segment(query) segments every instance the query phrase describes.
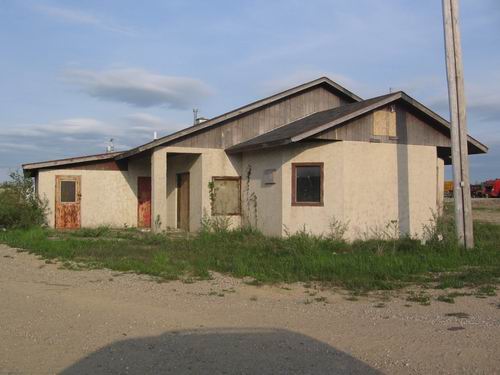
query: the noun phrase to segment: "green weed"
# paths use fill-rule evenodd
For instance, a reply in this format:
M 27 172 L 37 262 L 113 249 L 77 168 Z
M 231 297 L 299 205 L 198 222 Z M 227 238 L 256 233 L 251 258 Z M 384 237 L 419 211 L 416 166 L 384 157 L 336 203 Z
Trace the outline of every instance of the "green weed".
M 407 301 L 419 303 L 421 305 L 427 306 L 430 305 L 430 296 L 427 294 L 423 292 L 416 293 L 416 292 L 411 291 L 407 297 Z
M 437 297 L 436 299 L 439 301 L 452 304 L 455 303 L 455 298 L 458 297 L 470 295 L 470 293 L 456 292 L 451 292 L 453 293 L 444 294 Z
M 389 290 L 411 285 L 435 285 L 439 288 L 452 288 L 494 286 L 500 282 L 500 226 L 486 223 L 475 223 L 476 246 L 474 250 L 466 250 L 457 245 L 456 241 L 447 238 L 450 228 L 445 225 L 438 230 L 446 235 L 442 241 L 430 235 L 426 245 L 410 238 L 386 240 L 375 239 L 350 243 L 300 233 L 283 238 L 268 237 L 255 230 L 204 231 L 192 236 L 171 236 L 163 234 L 144 233 L 136 230 L 113 230 L 104 227 L 85 230 L 60 232 L 42 228 L 24 229 L 14 229 L 0 232 L 0 242 L 29 251 L 51 261 L 57 259 L 63 262 L 72 262 L 92 268 L 103 267 L 118 271 L 148 274 L 166 280 L 175 279 L 190 280 L 209 279 L 212 271 L 252 280 L 245 283 L 258 286 L 264 283 L 287 283 L 302 282 L 305 289 L 320 284 L 343 287 L 358 295 L 371 290 Z M 487 296 L 486 289 L 477 293 Z
M 480 298 L 484 298 L 490 296 L 496 296 L 496 289 L 494 286 L 490 285 L 485 285 L 480 287 L 479 287 L 476 292 L 476 296 Z

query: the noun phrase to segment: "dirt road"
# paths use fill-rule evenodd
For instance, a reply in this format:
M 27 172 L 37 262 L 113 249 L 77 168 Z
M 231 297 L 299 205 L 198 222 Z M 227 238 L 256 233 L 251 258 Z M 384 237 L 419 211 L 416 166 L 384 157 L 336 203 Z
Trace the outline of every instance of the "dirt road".
M 500 299 L 496 297 L 485 298 L 461 297 L 453 304 L 434 301 L 430 306 L 410 305 L 402 295 L 385 302 L 375 297 L 362 297 L 356 301 L 349 301 L 341 291 L 319 291 L 299 285 L 280 287 L 255 287 L 231 278 L 216 276 L 214 280 L 187 284 L 181 282 L 157 283 L 145 277 L 103 270 L 81 271 L 60 270 L 57 264 L 47 264 L 33 256 L 0 245 L 0 373 L 29 374 L 155 374 L 160 373 L 185 374 L 321 374 L 370 373 L 421 374 L 496 373 L 500 367 Z M 464 312 L 466 318 L 445 315 Z

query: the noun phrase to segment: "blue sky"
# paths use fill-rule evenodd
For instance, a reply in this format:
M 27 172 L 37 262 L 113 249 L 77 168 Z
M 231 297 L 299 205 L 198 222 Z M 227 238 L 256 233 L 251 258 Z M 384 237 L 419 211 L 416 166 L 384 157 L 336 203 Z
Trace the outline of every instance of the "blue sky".
M 161 136 L 191 124 L 193 107 L 200 108 L 200 115 L 209 118 L 294 85 L 326 75 L 364 98 L 386 93 L 391 89 L 403 90 L 448 119 L 446 75 L 444 62 L 441 2 L 437 0 L 404 0 L 216 1 L 143 1 L 121 0 L 54 1 L 2 0 L 0 6 L 0 181 L 23 163 L 102 152 L 111 136 L 120 150 L 150 141 L 155 130 Z M 470 159 L 472 181 L 500 176 L 500 50 L 500 2 L 496 0 L 461 0 L 461 15 L 469 132 L 491 148 L 488 155 L 474 156 Z

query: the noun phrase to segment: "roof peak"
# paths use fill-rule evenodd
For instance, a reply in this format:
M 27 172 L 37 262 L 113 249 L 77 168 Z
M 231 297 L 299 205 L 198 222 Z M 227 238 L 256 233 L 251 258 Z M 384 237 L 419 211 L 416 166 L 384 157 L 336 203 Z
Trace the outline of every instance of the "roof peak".
M 199 124 L 194 125 L 170 134 L 153 141 L 127 151 L 117 157 L 117 159 L 125 158 L 162 145 L 175 139 L 186 136 L 222 122 L 238 117 L 262 107 L 281 100 L 285 98 L 310 89 L 317 86 L 325 84 L 333 90 L 354 102 L 359 102 L 363 99 L 324 75 L 323 76 L 313 80 L 290 88 L 279 92 L 267 97 L 263 98 L 210 119 Z

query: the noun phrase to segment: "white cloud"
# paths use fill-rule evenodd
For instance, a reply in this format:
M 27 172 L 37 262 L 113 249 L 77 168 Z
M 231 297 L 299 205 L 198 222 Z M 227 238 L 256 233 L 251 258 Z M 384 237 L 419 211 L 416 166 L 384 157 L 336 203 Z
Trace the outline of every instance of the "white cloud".
M 91 26 L 118 33 L 131 35 L 134 34 L 133 30 L 122 26 L 113 21 L 91 13 L 76 9 L 67 8 L 44 5 L 34 7 L 35 10 L 53 18 L 55 18 L 66 22 Z
M 94 135 L 101 134 L 107 134 L 113 129 L 110 125 L 92 118 L 71 118 L 45 124 L 33 124 L 21 125 L 11 128 L 0 128 L 0 135 L 15 137 L 13 136 L 24 137 L 39 137 L 44 138 L 53 136 L 54 134 L 65 135 L 86 135 L 90 134 Z
M 154 130 L 160 136 L 168 134 L 178 129 L 182 126 L 147 113 L 140 112 L 127 115 L 122 118 L 110 122 L 103 121 L 93 118 L 71 118 L 40 124 L 23 124 L 0 129 L 0 155 L 4 158 L 12 158 L 14 153 L 18 153 L 18 158 L 25 161 L 42 160 L 81 154 L 87 154 L 97 152 L 103 152 L 110 138 L 114 138 L 116 150 L 124 150 L 147 142 L 153 139 Z
M 0 142 L 0 148 L 4 149 L 13 150 L 39 150 L 41 149 L 37 146 L 32 144 L 26 144 L 15 142 Z
M 204 83 L 197 79 L 186 77 L 167 76 L 148 72 L 144 70 L 128 68 L 129 69 L 115 69 L 98 72 L 94 71 L 73 69 L 66 71 L 64 76 L 66 81 L 79 87 L 90 96 L 106 100 L 121 102 L 140 107 L 165 106 L 176 109 L 185 109 L 197 103 L 202 99 L 211 94 L 212 90 Z
M 152 141 L 155 130 L 159 137 L 169 134 L 184 126 L 156 116 L 146 112 L 137 112 L 106 121 L 88 117 L 77 117 L 58 120 L 43 123 L 21 124 L 0 127 L 0 181 L 7 180 L 9 171 L 14 171 L 20 168 L 19 164 L 106 152 L 105 151 L 111 137 L 116 151 L 122 151 Z
M 146 113 L 139 112 L 137 113 L 133 113 L 126 116 L 125 117 L 125 118 L 129 123 L 134 124 L 138 124 L 154 126 L 165 126 L 166 122 L 165 120 L 153 115 Z

